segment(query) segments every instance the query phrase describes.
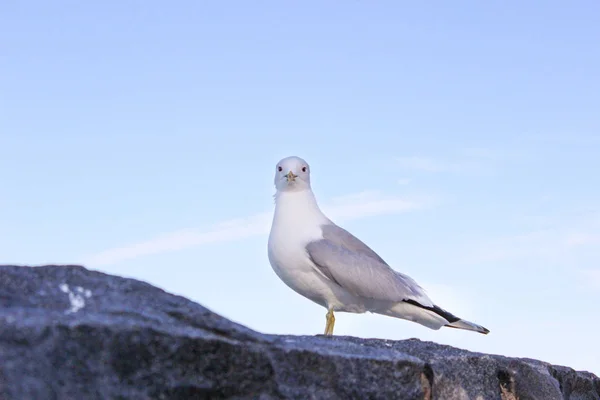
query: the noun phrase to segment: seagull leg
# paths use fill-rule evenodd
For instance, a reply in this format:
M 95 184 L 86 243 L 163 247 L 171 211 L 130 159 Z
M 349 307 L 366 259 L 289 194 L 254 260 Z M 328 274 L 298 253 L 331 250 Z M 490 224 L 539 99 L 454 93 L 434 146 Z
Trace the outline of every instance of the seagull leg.
M 334 326 L 335 322 L 335 318 L 334 314 L 333 309 L 330 309 L 326 315 L 326 318 L 325 335 L 333 335 Z

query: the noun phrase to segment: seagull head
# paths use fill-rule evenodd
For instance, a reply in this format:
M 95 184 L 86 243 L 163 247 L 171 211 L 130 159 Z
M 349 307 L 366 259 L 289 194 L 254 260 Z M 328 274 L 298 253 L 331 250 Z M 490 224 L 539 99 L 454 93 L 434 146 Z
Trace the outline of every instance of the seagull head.
M 277 164 L 276 167 L 274 182 L 275 186 L 279 192 L 288 191 L 310 190 L 310 168 L 307 162 L 301 158 L 296 156 L 292 156 L 281 159 Z

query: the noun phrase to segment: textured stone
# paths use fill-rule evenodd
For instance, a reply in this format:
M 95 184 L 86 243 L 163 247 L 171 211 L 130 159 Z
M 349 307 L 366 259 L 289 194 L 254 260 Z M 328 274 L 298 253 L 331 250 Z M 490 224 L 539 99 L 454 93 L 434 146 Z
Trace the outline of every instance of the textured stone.
M 391 341 L 343 337 L 263 335 L 228 320 L 182 297 L 173 295 L 145 283 L 90 271 L 80 266 L 50 266 L 36 267 L 0 266 L 0 399 L 358 399 L 545 399 L 600 399 L 600 379 L 593 374 L 532 360 L 481 354 L 419 340 Z

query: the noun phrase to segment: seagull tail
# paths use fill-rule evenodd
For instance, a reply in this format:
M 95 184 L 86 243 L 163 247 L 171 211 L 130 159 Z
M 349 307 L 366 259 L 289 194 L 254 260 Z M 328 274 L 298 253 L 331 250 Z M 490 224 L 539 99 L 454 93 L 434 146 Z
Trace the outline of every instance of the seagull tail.
M 444 326 L 452 328 L 468 330 L 478 332 L 484 334 L 488 334 L 490 331 L 486 328 L 477 324 L 464 320 L 460 319 L 458 320 L 447 324 Z
M 444 318 L 442 319 L 448 322 L 442 325 L 444 326 L 453 328 L 473 331 L 487 335 L 490 331 L 484 327 L 469 321 L 462 319 L 443 309 L 436 305 L 429 307 L 421 305 L 413 300 L 406 300 L 404 301 L 410 304 L 415 305 L 438 315 L 438 316 Z M 438 327 L 433 329 L 439 329 Z
M 381 314 L 410 320 L 428 327 L 432 329 L 437 330 L 444 326 L 452 328 L 474 331 L 479 333 L 486 334 L 490 332 L 487 328 L 460 318 L 436 305 L 429 306 L 425 306 L 412 299 L 408 299 L 396 304 L 390 309 Z

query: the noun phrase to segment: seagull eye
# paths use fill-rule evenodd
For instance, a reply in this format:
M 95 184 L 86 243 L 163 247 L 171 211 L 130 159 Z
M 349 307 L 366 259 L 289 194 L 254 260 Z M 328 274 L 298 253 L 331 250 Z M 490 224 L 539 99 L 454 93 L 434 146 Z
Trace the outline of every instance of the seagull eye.
M 278 166 L 278 171 L 282 172 L 280 171 L 282 171 L 282 167 L 280 166 Z
M 302 167 L 302 171 L 305 172 L 306 172 L 307 167 L 306 169 L 306 167 Z

